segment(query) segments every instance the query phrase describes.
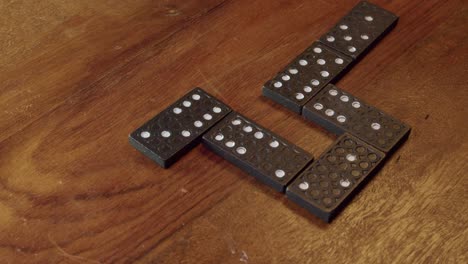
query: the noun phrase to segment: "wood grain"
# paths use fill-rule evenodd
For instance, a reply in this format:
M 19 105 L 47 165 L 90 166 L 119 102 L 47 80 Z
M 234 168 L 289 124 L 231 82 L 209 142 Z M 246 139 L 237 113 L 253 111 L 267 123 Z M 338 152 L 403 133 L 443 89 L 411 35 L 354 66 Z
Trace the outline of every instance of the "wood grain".
M 332 224 L 327 225 L 200 145 L 168 170 L 162 170 L 127 144 L 128 133 L 195 86 L 201 86 L 237 110 L 317 156 L 335 140 L 333 136 L 261 96 L 260 86 L 286 63 L 321 35 L 354 5 L 357 1 L 239 1 L 219 0 L 197 1 L 53 1 L 29 1 L 11 0 L 0 2 L 0 51 L 0 258 L 2 263 L 466 263 L 468 246 L 467 165 L 468 145 L 467 106 L 468 44 L 467 27 L 468 7 L 464 1 L 449 0 L 443 1 L 372 1 L 400 15 L 398 26 L 339 82 L 338 86 L 369 102 L 411 125 L 413 130 L 407 143 L 390 158 L 386 165 Z

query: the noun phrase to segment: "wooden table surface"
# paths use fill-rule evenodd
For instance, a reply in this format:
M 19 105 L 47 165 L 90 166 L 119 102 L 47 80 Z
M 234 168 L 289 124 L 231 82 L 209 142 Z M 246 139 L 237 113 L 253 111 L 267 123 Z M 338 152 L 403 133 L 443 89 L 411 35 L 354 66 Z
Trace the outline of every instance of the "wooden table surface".
M 162 169 L 130 146 L 127 137 L 130 132 L 195 86 L 201 86 L 237 110 L 317 156 L 332 143 L 335 137 L 284 108 L 261 96 L 261 85 L 338 21 L 357 1 L 294 0 L 290 1 L 177 0 L 69 1 L 47 0 L 40 1 L 8 0 L 0 3 L 0 263 L 388 263 L 467 263 L 468 239 L 467 167 L 468 145 L 468 6 L 465 0 L 373 0 L 377 4 L 401 16 L 397 27 L 343 78 L 337 85 L 411 125 L 413 129 L 409 139 L 389 160 L 375 177 L 332 224 L 326 224 L 202 146 L 197 147 L 167 171 Z

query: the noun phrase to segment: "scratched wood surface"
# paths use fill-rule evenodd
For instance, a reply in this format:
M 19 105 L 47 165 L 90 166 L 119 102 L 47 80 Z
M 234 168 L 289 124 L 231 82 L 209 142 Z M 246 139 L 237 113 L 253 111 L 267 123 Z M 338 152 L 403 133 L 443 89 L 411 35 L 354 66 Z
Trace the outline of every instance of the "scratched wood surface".
M 338 85 L 411 125 L 414 129 L 407 143 L 389 159 L 386 165 L 332 224 L 327 225 L 200 145 L 168 170 L 162 170 L 127 144 L 127 134 L 195 86 L 201 86 L 239 111 L 317 156 L 335 140 L 333 136 L 261 96 L 261 85 L 291 59 L 327 30 L 354 5 L 356 1 L 184 0 L 60 1 L 0 0 L 0 245 L 0 263 L 400 263 L 466 263 L 468 244 L 467 162 L 468 150 L 468 8 L 466 1 L 448 0 L 378 0 L 374 2 L 400 15 L 399 24 L 385 39 L 341 80 Z

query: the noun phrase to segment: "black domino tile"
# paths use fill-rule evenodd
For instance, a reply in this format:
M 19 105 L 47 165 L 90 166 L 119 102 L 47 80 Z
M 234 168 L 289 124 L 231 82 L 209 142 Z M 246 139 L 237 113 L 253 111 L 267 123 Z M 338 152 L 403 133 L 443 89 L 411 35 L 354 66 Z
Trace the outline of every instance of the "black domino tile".
M 349 133 L 356 136 L 384 152 L 392 152 L 399 144 L 405 140 L 410 131 L 410 127 L 404 123 L 396 119 L 384 112 L 366 103 L 360 99 L 340 89 L 333 85 L 329 84 L 305 105 L 303 112 L 304 118 L 320 125 L 331 132 L 340 135 L 345 132 Z
M 385 154 L 355 137 L 348 134 L 344 134 L 339 138 L 316 160 L 301 173 L 287 188 L 286 194 L 288 198 L 306 209 L 324 221 L 329 222 L 334 218 L 359 191 L 384 162 Z
M 159 164 L 162 168 L 167 168 L 200 142 L 203 134 L 231 111 L 229 107 L 200 88 L 195 88 L 157 115 L 137 129 L 129 135 L 129 142 L 138 150 Z
M 330 47 L 356 59 L 362 56 L 395 26 L 398 19 L 396 15 L 384 9 L 365 1 L 362 1 L 356 5 L 353 9 L 338 22 L 331 30 L 320 37 L 320 42 Z
M 232 112 L 203 136 L 203 141 L 206 146 L 217 154 L 278 191 L 284 192 L 285 186 L 312 160 L 312 156 L 288 141 L 265 128 L 257 124 L 253 121 L 235 112 Z
M 265 83 L 262 89 L 263 95 L 299 114 L 301 113 L 303 105 L 327 84 L 332 81 L 336 80 L 345 72 L 352 61 L 352 59 L 337 52 L 318 42 L 316 42 L 308 48 L 291 62 L 272 79 Z

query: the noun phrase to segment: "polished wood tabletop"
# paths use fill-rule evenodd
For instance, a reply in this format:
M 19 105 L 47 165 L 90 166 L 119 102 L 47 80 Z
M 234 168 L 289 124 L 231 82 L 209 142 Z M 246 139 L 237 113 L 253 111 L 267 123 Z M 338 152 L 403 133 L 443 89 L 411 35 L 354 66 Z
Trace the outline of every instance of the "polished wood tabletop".
M 238 111 L 318 157 L 337 137 L 260 95 L 262 85 L 292 59 L 322 35 L 355 5 L 357 1 L 320 0 L 262 1 L 205 0 L 42 1 L 8 0 L 0 3 L 0 263 L 423 263 L 468 263 L 468 164 L 468 6 L 465 0 L 371 0 L 401 17 L 397 26 L 338 82 L 338 86 L 412 126 L 411 136 L 340 215 L 328 225 L 200 144 L 169 169 L 163 169 L 130 146 L 128 134 L 195 86 L 200 86 Z

